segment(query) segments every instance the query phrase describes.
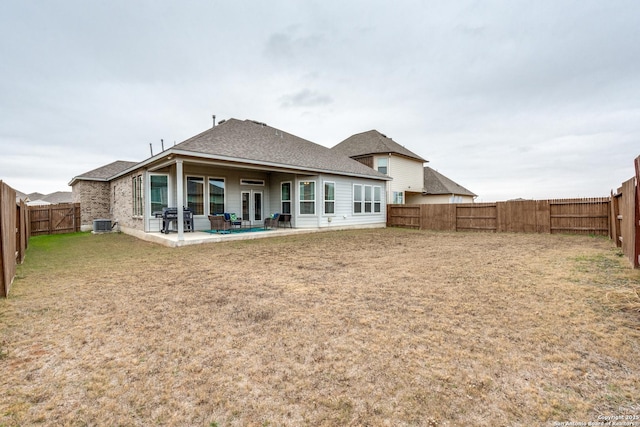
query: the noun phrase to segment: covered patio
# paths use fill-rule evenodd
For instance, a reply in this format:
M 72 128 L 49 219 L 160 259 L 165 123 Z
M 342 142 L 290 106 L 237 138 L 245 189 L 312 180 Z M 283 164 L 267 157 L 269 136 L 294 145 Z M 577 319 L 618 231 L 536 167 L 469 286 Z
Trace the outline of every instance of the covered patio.
M 302 229 L 288 228 L 277 228 L 257 231 L 234 232 L 226 234 L 213 233 L 208 231 L 199 231 L 183 233 L 182 239 L 180 239 L 178 233 L 172 233 L 166 234 L 159 232 L 155 232 L 149 233 L 138 230 L 126 229 L 124 232 L 140 239 L 169 247 L 180 247 L 200 244 L 257 239 L 314 233 L 328 231 L 336 231 L 342 229 L 334 227 L 332 228 L 317 228 L 313 229 L 309 228 Z M 362 228 L 383 228 L 379 226 L 363 226 Z

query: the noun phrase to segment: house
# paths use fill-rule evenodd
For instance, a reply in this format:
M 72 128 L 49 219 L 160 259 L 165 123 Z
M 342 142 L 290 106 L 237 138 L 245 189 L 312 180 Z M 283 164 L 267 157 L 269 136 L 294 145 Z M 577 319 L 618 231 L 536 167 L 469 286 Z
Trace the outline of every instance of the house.
M 407 197 L 406 202 L 412 204 L 435 204 L 458 203 L 473 203 L 477 195 L 430 167 L 424 167 L 424 180 L 423 193 L 420 195 L 412 193 Z
M 60 191 L 52 193 L 45 195 L 41 193 L 36 192 L 28 194 L 16 191 L 16 201 L 23 200 L 29 206 L 40 206 L 56 204 L 72 203 L 73 199 L 72 192 L 64 192 Z
M 387 198 L 390 203 L 399 204 L 405 203 L 407 195 L 411 193 L 422 194 L 423 182 L 423 163 L 429 162 L 376 130 L 371 130 L 366 132 L 353 135 L 332 148 L 336 152 L 352 158 L 392 178 L 387 188 Z
M 141 162 L 117 161 L 75 177 L 70 181 L 75 202 L 80 202 L 82 229 L 90 229 L 94 219 L 108 219 L 117 223 L 122 231 L 153 233 L 161 229 L 161 220 L 155 214 L 168 207 L 186 206 L 194 213 L 194 230 L 210 230 L 208 215 L 233 212 L 253 225 L 261 225 L 271 213 L 290 214 L 292 226 L 297 228 L 350 227 L 384 227 L 386 223 L 386 199 L 384 190 L 389 177 L 332 150 L 257 121 L 230 119 Z M 178 238 L 183 239 L 182 209 L 178 209 Z
M 423 165 L 428 161 L 376 130 L 372 130 L 353 135 L 332 148 L 336 152 L 343 154 L 393 178 L 388 184 L 386 192 L 389 203 L 398 204 L 460 203 L 465 202 L 473 202 L 476 195 L 438 172 Z
M 54 204 L 60 204 L 73 203 L 73 197 L 72 192 L 66 191 L 59 191 L 52 193 L 48 194 L 41 199 L 47 203 Z

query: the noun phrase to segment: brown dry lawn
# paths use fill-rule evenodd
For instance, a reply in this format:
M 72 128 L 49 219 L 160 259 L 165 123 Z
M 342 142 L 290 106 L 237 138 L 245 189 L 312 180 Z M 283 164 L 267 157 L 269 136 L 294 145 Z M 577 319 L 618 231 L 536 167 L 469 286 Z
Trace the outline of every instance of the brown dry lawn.
M 87 234 L 33 238 L 26 263 L 20 267 L 9 299 L 0 301 L 0 425 L 160 425 L 227 426 L 372 425 L 509 426 L 553 425 L 558 421 L 593 422 L 600 416 L 640 415 L 640 318 L 634 309 L 640 278 L 609 240 L 582 236 L 426 232 L 398 229 L 334 232 L 170 249 L 118 234 L 96 236 Z

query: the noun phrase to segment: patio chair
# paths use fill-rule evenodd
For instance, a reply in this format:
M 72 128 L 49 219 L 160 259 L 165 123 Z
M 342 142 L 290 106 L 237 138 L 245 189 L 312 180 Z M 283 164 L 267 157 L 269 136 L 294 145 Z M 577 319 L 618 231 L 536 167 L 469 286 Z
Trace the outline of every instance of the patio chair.
M 281 214 L 279 217 L 278 227 L 279 226 L 286 227 L 287 223 L 290 229 L 291 227 L 292 229 L 291 218 L 291 214 Z
M 208 215 L 209 220 L 211 225 L 211 230 L 214 230 L 218 232 L 229 232 L 231 227 L 229 221 L 226 221 L 224 215 Z
M 264 228 L 277 228 L 280 215 L 279 213 L 275 213 L 268 218 L 266 218 L 264 224 Z
M 237 217 L 235 213 L 224 213 L 224 217 L 226 221 L 228 221 L 231 226 L 242 227 L 242 219 Z

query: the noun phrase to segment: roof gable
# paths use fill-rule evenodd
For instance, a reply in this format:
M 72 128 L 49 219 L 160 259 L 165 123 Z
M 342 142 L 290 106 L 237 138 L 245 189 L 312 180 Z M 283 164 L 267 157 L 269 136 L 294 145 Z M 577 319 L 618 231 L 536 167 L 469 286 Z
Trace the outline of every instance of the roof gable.
M 477 195 L 443 175 L 437 171 L 429 167 L 424 167 L 424 184 L 423 193 L 429 195 L 451 194 L 472 196 L 475 197 Z
M 349 157 L 355 157 L 365 155 L 385 153 L 394 153 L 423 162 L 428 162 L 426 160 L 394 141 L 390 138 L 376 130 L 369 131 L 353 135 L 332 148 L 333 150 Z
M 119 160 L 93 170 L 84 173 L 73 178 L 69 185 L 73 185 L 74 181 L 81 180 L 106 181 L 124 171 L 138 164 L 138 162 L 124 161 Z

